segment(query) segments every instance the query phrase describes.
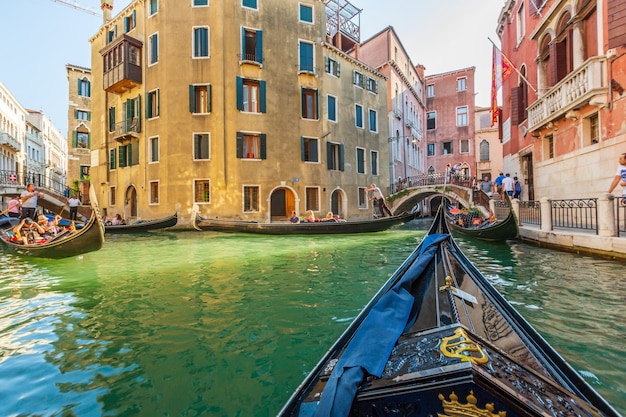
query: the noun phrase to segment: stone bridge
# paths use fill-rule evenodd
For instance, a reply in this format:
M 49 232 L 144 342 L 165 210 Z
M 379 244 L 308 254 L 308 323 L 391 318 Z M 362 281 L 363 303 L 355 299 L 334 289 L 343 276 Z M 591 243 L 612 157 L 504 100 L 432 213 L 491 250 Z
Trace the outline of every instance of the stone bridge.
M 423 203 L 424 199 L 434 201 L 437 207 L 442 196 L 446 197 L 450 200 L 458 202 L 463 206 L 468 208 L 475 205 L 473 198 L 473 188 L 467 184 L 436 184 L 423 184 L 410 186 L 390 196 L 392 213 L 397 214 L 406 211 L 410 211 L 419 203 L 421 207 L 420 211 L 422 215 L 427 215 L 431 214 L 431 206 Z

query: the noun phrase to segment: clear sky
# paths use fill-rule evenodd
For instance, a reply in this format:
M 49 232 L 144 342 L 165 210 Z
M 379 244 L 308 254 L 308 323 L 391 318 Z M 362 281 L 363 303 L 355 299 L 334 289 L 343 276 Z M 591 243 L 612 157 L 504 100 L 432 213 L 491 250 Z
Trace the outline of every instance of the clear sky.
M 0 0 L 0 80 L 24 108 L 43 111 L 65 135 L 67 131 L 67 111 L 68 89 L 65 65 L 70 64 L 91 68 L 89 38 L 96 33 L 102 22 L 102 17 L 89 14 L 51 0 Z M 388 26 L 393 26 L 414 64 L 424 64 L 427 75 L 476 66 L 476 105 L 488 107 L 491 81 L 491 44 L 488 39 L 499 42 L 495 32 L 498 17 L 505 0 L 439 0 L 435 1 L 413 0 L 350 0 L 354 5 L 362 10 L 360 21 L 362 42 Z M 63 0 L 64 3 L 79 4 L 85 8 L 99 12 L 100 0 Z M 114 16 L 129 4 L 131 0 L 114 0 Z

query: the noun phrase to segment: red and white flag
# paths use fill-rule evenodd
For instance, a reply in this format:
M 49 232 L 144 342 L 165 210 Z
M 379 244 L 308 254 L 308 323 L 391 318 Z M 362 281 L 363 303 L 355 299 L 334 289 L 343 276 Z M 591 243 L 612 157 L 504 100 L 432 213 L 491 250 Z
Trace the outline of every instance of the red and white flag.
M 514 66 L 506 56 L 494 45 L 493 46 L 492 74 L 491 97 L 491 113 L 492 117 L 491 126 L 496 124 L 498 116 L 497 92 L 501 87 L 503 82 L 516 70 Z

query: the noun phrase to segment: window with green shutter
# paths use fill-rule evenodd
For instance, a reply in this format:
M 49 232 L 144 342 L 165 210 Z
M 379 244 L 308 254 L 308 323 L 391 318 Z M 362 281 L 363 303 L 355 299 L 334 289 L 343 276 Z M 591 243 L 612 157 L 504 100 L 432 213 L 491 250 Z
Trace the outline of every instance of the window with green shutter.
M 116 117 L 116 108 L 114 107 L 110 107 L 108 112 L 109 118 L 108 117 L 109 125 L 109 132 L 113 132 L 115 131 Z
M 111 170 L 115 170 L 116 168 L 116 161 L 117 163 L 116 156 L 116 149 L 114 148 L 109 150 L 109 169 Z

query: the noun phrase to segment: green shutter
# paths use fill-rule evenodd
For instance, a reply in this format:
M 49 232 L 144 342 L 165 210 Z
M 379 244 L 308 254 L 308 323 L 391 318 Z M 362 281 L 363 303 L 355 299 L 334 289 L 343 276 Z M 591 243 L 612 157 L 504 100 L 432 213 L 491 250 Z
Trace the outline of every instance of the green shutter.
M 210 85 L 207 85 L 207 111 L 210 113 L 212 110 L 212 85 L 208 84 Z
M 316 140 L 311 142 L 310 150 L 311 156 L 310 158 L 311 162 L 318 162 L 318 141 Z
M 303 88 L 301 88 L 301 108 L 302 108 L 301 112 L 301 116 L 302 118 L 306 118 L 306 110 L 305 112 L 306 106 L 306 101 L 305 92 L 304 94 L 305 89 Z
M 264 160 L 267 159 L 266 150 L 266 134 L 261 134 L 260 137 L 260 158 Z
M 130 165 L 138 165 L 139 163 L 139 143 L 137 142 L 133 142 L 129 144 L 130 152 Z
M 239 132 L 237 132 L 236 137 L 236 157 L 239 158 L 243 158 L 243 133 Z
M 319 93 L 316 89 L 315 91 L 315 115 L 314 119 L 319 120 Z
M 339 146 L 339 169 L 340 171 L 344 171 L 344 146 L 345 145 L 341 144 Z
M 87 121 L 91 121 L 91 111 L 88 111 L 87 114 Z
M 324 57 L 325 61 L 325 71 L 328 73 L 330 73 L 330 60 L 328 56 L 326 56 Z
M 91 135 L 90 131 L 88 134 L 87 147 L 89 149 L 90 149 Z
M 72 134 L 72 146 L 73 148 L 77 148 L 77 131 L 73 131 Z
M 195 89 L 195 85 L 189 85 L 189 110 L 191 113 L 195 113 L 196 111 Z
M 237 106 L 238 111 L 239 110 L 243 110 L 243 78 L 239 77 L 237 77 L 236 82 Z
M 141 95 L 138 95 L 136 101 L 137 99 L 137 115 L 136 113 L 137 119 L 137 132 L 141 132 L 141 122 L 142 118 L 141 117 L 142 113 L 141 108 Z
M 241 29 L 241 60 L 245 60 L 246 58 L 246 30 L 243 26 Z
M 327 142 L 327 163 L 328 169 L 333 169 L 332 147 L 332 144 L 329 142 Z
M 306 161 L 305 156 L 306 149 L 305 148 L 305 138 L 303 137 L 301 137 L 301 159 L 302 161 Z
M 125 167 L 126 167 L 126 146 L 119 146 L 118 155 L 118 161 L 119 161 L 118 165 L 120 168 Z
M 114 170 L 116 167 L 116 150 L 114 149 L 110 149 L 109 156 L 109 168 L 110 170 Z
M 146 114 L 146 118 L 150 118 L 154 115 L 152 115 L 152 110 L 153 94 L 149 92 L 148 94 L 147 92 L 147 97 L 146 110 L 145 108 Z
M 260 63 L 264 62 L 263 61 L 263 58 L 262 53 L 263 55 L 262 40 L 262 31 L 257 31 L 256 34 L 256 61 Z
M 262 113 L 266 113 L 266 81 L 261 80 L 260 82 L 259 80 L 260 90 L 260 112 Z

